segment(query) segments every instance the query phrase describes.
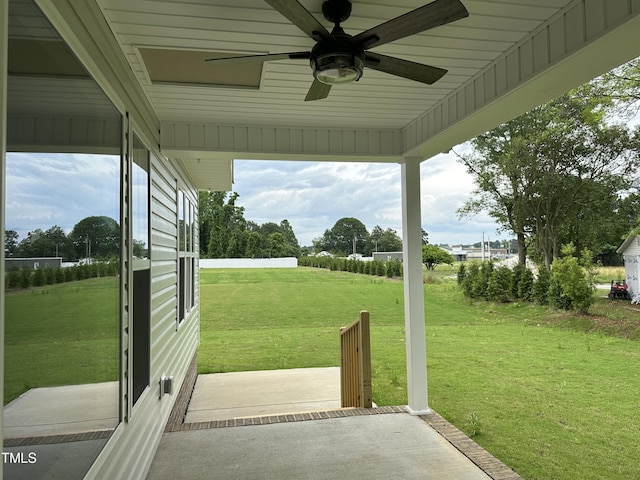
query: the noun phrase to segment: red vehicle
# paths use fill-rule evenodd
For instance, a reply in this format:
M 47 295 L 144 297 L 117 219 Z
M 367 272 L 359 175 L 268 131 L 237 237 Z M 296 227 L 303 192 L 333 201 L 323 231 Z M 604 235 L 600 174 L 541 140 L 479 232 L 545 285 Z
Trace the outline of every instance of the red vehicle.
M 614 282 L 612 279 L 610 291 L 607 297 L 612 300 L 615 299 L 629 299 L 631 298 L 629 294 L 626 282 L 621 283 L 619 282 Z

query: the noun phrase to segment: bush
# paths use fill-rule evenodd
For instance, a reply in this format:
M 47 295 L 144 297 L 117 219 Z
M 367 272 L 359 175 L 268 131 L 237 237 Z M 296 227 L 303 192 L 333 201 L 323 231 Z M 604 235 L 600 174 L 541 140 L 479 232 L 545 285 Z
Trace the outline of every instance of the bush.
M 519 293 L 520 289 L 520 284 L 523 277 L 526 271 L 528 271 L 527 267 L 519 262 L 513 269 L 512 281 L 510 286 L 510 290 L 511 294 L 514 298 L 521 298 Z
M 510 289 L 512 282 L 512 272 L 507 266 L 503 266 L 496 269 L 493 269 L 489 275 L 489 279 L 487 283 L 486 296 L 488 300 L 497 302 L 506 303 L 510 297 Z
M 33 272 L 32 279 L 32 285 L 35 286 L 43 286 L 45 283 L 45 277 L 44 270 L 39 268 Z
M 475 298 L 482 298 L 487 299 L 487 289 L 490 277 L 493 271 L 493 263 L 490 261 L 483 261 L 480 266 L 479 273 L 474 280 L 472 287 Z
M 548 304 L 557 309 L 568 310 L 572 310 L 572 303 L 571 299 L 567 296 L 558 280 L 552 275 L 550 279 L 549 286 L 547 294 Z
M 480 274 L 480 268 L 478 263 L 474 262 L 469 265 L 469 266 L 462 282 L 462 287 L 464 295 L 473 298 L 475 297 L 474 292 L 473 286 Z
M 396 277 L 402 277 L 402 265 L 400 261 L 396 259 L 393 259 L 388 261 L 386 265 L 386 269 L 387 277 L 391 278 Z
M 532 271 L 527 268 L 522 272 L 518 286 L 517 298 L 530 302 L 533 300 L 533 296 L 534 276 Z
M 20 273 L 19 287 L 24 289 L 29 288 L 32 284 L 32 273 L 30 269 L 26 268 L 21 268 Z
M 538 270 L 538 274 L 537 278 L 534 283 L 532 291 L 532 297 L 534 301 L 540 305 L 549 305 L 549 294 L 551 278 L 551 273 L 542 265 Z
M 65 282 L 70 282 L 75 280 L 75 273 L 76 271 L 74 267 L 67 267 L 62 269 L 64 273 L 64 278 Z
M 6 273 L 5 280 L 5 288 L 12 289 L 16 288 L 20 286 L 20 271 L 17 267 L 13 267 Z
M 589 309 L 595 300 L 593 296 L 594 288 L 590 278 L 591 276 L 587 268 L 591 266 L 591 255 L 589 251 L 584 251 L 580 260 L 574 256 L 575 249 L 571 243 L 562 249 L 562 253 L 566 256 L 554 260 L 551 267 L 552 277 L 552 281 L 550 289 L 550 295 L 552 286 L 554 292 L 553 300 L 562 304 L 569 303 L 569 308 L 573 308 L 583 313 L 587 313 Z M 560 308 L 568 308 L 564 306 Z
M 50 267 L 46 267 L 45 269 L 44 267 L 44 276 L 45 282 L 47 285 L 51 285 L 55 283 L 55 273 L 54 269 Z
M 457 284 L 461 287 L 463 283 L 466 275 L 466 271 L 464 263 L 460 263 L 457 273 Z
M 55 276 L 55 283 L 63 283 L 66 281 L 65 277 L 65 273 L 63 268 L 57 268 L 54 270 Z

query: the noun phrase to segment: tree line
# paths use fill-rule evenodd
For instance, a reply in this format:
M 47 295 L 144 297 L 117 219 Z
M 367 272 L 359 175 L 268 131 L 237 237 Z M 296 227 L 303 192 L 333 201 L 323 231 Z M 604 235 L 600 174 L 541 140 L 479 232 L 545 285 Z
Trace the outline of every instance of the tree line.
M 353 217 L 344 217 L 336 221 L 333 227 L 325 230 L 323 235 L 312 240 L 315 252 L 325 251 L 338 256 L 345 256 L 349 254 L 358 253 L 364 256 L 371 256 L 373 252 L 393 252 L 402 251 L 402 240 L 398 235 L 396 231 L 390 228 L 384 229 L 377 225 L 369 232 L 361 221 Z M 428 235 L 423 230 L 423 243 L 428 243 Z
M 60 226 L 55 225 L 46 230 L 34 229 L 21 239 L 15 230 L 5 230 L 5 254 L 7 258 L 14 257 L 27 258 L 50 257 L 60 257 L 67 261 L 75 261 L 86 258 L 108 260 L 119 256 L 120 246 L 120 228 L 118 222 L 108 216 L 90 216 L 79 221 L 67 235 Z
M 300 255 L 301 249 L 292 227 L 288 220 L 284 219 L 278 224 L 271 221 L 260 225 L 244 218 L 245 208 L 236 204 L 239 194 L 235 192 L 209 192 L 201 191 L 198 198 L 199 218 L 200 254 L 201 258 L 265 258 L 296 257 Z
M 639 112 L 640 100 L 640 62 L 635 60 L 544 105 L 540 106 L 473 139 L 471 153 L 458 156 L 474 179 L 476 188 L 466 203 L 457 211 L 462 218 L 485 210 L 505 230 L 517 237 L 520 264 L 524 264 L 527 255 L 549 269 L 554 259 L 561 256 L 561 246 L 572 243 L 579 252 L 587 247 L 604 265 L 620 261 L 615 251 L 625 236 L 638 222 L 639 193 L 637 188 L 640 145 L 640 128 L 630 126 L 628 121 Z

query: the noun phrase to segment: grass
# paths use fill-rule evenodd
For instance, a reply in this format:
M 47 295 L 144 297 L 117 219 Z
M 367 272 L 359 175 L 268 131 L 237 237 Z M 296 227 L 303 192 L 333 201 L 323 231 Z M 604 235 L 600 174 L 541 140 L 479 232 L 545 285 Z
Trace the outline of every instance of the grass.
M 640 418 L 640 376 L 636 375 L 640 356 L 639 342 L 617 336 L 625 331 L 618 322 L 637 323 L 638 312 L 627 312 L 628 303 L 614 303 L 602 298 L 596 307 L 603 311 L 588 317 L 577 317 L 526 304 L 471 303 L 463 298 L 457 286 L 443 275 L 436 282 L 425 285 L 429 396 L 430 406 L 527 479 L 627 479 L 640 477 L 640 469 L 635 458 L 640 445 L 638 426 Z M 406 404 L 406 370 L 402 286 L 401 282 L 349 273 L 299 268 L 295 270 L 205 270 L 201 272 L 201 343 L 198 356 L 200 373 L 281 368 L 334 366 L 339 364 L 338 328 L 352 321 L 362 308 L 371 311 L 372 360 L 374 401 L 381 405 Z
M 118 279 L 114 277 L 99 278 L 14 292 L 7 292 L 5 296 L 5 405 L 32 387 L 39 387 L 91 383 L 118 380 L 119 352 Z
M 610 284 L 611 280 L 618 281 L 624 281 L 626 276 L 625 269 L 624 267 L 601 267 L 603 266 L 597 268 L 596 274 L 594 282 L 600 284 Z

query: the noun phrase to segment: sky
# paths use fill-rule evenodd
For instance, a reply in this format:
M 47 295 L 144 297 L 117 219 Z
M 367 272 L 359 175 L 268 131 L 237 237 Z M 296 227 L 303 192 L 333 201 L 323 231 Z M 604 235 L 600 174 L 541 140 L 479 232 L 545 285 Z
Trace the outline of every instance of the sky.
M 6 184 L 6 212 L 5 229 L 17 231 L 20 241 L 30 232 L 38 228 L 45 230 L 55 225 L 59 226 L 68 234 L 79 221 L 89 216 L 108 216 L 119 222 L 119 157 L 103 155 L 16 153 L 7 152 Z
M 257 223 L 289 221 L 301 245 L 309 246 L 341 217 L 356 217 L 371 231 L 376 224 L 384 229 L 391 228 L 402 234 L 400 164 L 330 163 L 283 161 L 257 161 L 235 160 L 233 191 L 239 192 L 238 204 L 245 207 L 245 218 Z M 45 230 L 54 225 L 60 226 L 68 233 L 79 220 L 91 215 L 104 215 L 119 219 L 117 203 L 119 194 L 117 158 L 99 155 L 37 154 L 9 153 L 7 160 L 7 187 L 6 228 L 17 231 L 22 239 L 28 232 L 38 228 Z M 491 239 L 508 238 L 507 234 L 497 234 L 496 226 L 490 217 L 480 214 L 471 219 L 460 220 L 455 212 L 465 201 L 474 187 L 472 179 L 451 151 L 437 156 L 421 164 L 422 225 L 429 235 L 430 244 L 466 244 L 480 242 L 483 234 Z M 463 144 L 453 150 L 462 154 L 468 148 Z
M 354 217 L 363 222 L 370 232 L 376 224 L 385 229 L 390 228 L 402 234 L 400 164 L 335 163 L 256 161 L 236 160 L 234 165 L 234 191 L 239 193 L 238 203 L 245 208 L 245 218 L 260 224 L 270 221 L 278 223 L 283 219 L 289 220 L 301 245 L 311 245 L 313 239 L 319 237 L 341 217 Z M 465 167 L 456 160 L 455 154 L 451 152 L 433 158 L 421 164 L 422 225 L 429 235 L 429 242 L 435 244 L 465 244 L 481 242 L 483 233 L 493 239 L 498 238 L 494 221 L 485 214 L 461 221 L 455 212 L 465 201 L 474 187 L 472 178 L 467 173 Z M 465 146 L 454 149 L 459 153 L 464 152 Z

